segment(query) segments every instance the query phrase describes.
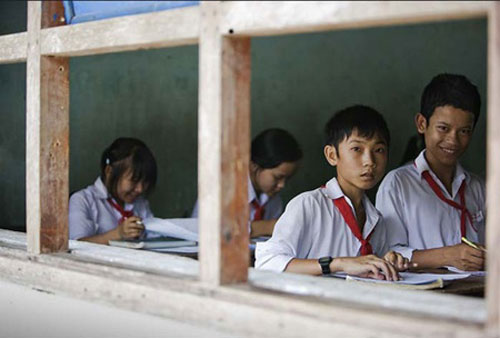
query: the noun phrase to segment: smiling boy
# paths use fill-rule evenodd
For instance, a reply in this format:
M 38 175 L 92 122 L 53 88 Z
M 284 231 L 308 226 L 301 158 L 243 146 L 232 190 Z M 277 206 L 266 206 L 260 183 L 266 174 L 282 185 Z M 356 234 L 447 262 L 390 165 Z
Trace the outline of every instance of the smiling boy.
M 300 194 L 289 202 L 284 213 L 277 222 L 271 239 L 266 242 L 256 244 L 256 268 L 280 272 L 283 271 L 316 275 L 340 272 L 366 277 L 394 280 L 399 278 L 397 271 L 408 268 L 408 260 L 393 252 L 387 253 L 383 260 L 375 255 L 384 255 L 387 250 L 385 228 L 380 224 L 381 218 L 378 212 L 365 195 L 365 191 L 376 185 L 383 176 L 387 161 L 387 151 L 390 140 L 389 132 L 382 116 L 376 111 L 369 107 L 357 105 L 342 110 L 335 114 L 325 126 L 326 140 L 324 148 L 324 154 L 328 163 L 337 167 L 337 178 L 333 178 L 320 188 Z
M 474 242 L 483 244 L 485 228 L 485 187 L 483 181 L 465 170 L 458 161 L 467 148 L 480 112 L 480 97 L 476 87 L 463 75 L 441 74 L 432 79 L 424 90 L 421 100 L 421 109 L 415 119 L 417 130 L 424 138 L 426 147 L 413 162 L 390 172 L 381 183 L 376 199 L 377 208 L 382 212 L 385 221 L 390 248 L 415 262 L 422 268 L 432 268 L 446 266 L 452 266 L 464 270 L 482 270 L 484 266 L 484 252 L 461 243 L 461 236 Z

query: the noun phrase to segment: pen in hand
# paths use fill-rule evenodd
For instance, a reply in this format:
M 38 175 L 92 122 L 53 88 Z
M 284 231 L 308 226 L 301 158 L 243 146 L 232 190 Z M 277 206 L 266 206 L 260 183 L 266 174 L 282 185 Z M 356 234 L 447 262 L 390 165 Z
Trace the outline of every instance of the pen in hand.
M 483 248 L 468 240 L 467 238 L 463 237 L 461 239 L 463 243 L 464 243 L 475 249 L 480 250 L 484 252 L 486 252 L 486 249 Z

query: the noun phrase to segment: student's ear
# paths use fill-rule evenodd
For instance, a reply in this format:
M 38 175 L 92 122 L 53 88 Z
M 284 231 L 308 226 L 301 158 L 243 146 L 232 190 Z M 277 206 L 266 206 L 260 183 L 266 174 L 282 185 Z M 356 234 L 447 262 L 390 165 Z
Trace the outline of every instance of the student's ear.
M 421 113 L 417 113 L 417 114 L 415 117 L 415 122 L 418 133 L 423 134 L 424 134 L 428 126 L 427 124 L 427 120 Z
M 250 174 L 254 174 L 258 171 L 259 167 L 258 165 L 251 160 L 250 161 L 250 167 L 249 165 Z
M 105 177 L 105 181 L 106 181 L 105 183 L 107 182 L 111 174 L 112 170 L 112 169 L 111 165 L 106 165 L 104 171 Z
M 324 148 L 324 154 L 326 159 L 331 166 L 337 166 L 338 156 L 336 149 L 333 145 L 326 145 Z

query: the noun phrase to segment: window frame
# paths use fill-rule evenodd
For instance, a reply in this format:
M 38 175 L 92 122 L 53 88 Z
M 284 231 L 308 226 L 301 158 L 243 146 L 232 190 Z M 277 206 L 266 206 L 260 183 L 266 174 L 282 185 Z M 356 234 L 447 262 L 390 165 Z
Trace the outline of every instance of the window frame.
M 336 332 L 353 335 L 368 334 L 375 329 L 383 336 L 454 334 L 500 334 L 500 262 L 500 211 L 495 208 L 500 199 L 495 192 L 500 190 L 500 160 L 493 155 L 500 145 L 500 136 L 494 134 L 500 127 L 500 98 L 494 94 L 500 92 L 500 4 L 492 1 L 408 2 L 203 2 L 197 6 L 64 26 L 64 12 L 61 2 L 28 2 L 28 31 L 0 36 L 0 63 L 27 62 L 26 192 L 27 206 L 27 239 L 6 240 L 7 231 L 0 231 L 0 272 L 21 283 L 92 300 L 108 302 L 121 307 L 177 318 L 209 323 L 214 320 L 221 326 L 256 334 L 273 335 L 308 333 L 312 324 L 319 333 Z M 261 289 L 255 281 L 266 276 L 263 272 L 248 270 L 248 249 L 246 188 L 250 141 L 250 37 L 472 18 L 488 17 L 488 39 L 487 196 L 489 211 L 487 222 L 488 270 L 485 301 L 487 313 L 485 322 L 396 311 L 388 307 L 378 311 L 352 295 L 351 301 L 284 294 Z M 200 242 L 199 279 L 189 277 L 173 278 L 168 266 L 160 272 L 78 256 L 67 236 L 67 212 L 69 141 L 69 57 L 140 49 L 170 47 L 197 43 L 200 47 L 199 121 L 198 140 L 198 179 L 200 206 Z M 458 305 L 468 301 L 458 296 L 448 296 Z M 296 277 L 305 282 L 309 276 L 287 277 L 287 281 Z M 248 317 L 261 324 L 244 323 Z M 105 281 L 113 281 L 113 286 L 103 287 Z M 377 292 L 376 287 L 368 286 L 368 291 Z

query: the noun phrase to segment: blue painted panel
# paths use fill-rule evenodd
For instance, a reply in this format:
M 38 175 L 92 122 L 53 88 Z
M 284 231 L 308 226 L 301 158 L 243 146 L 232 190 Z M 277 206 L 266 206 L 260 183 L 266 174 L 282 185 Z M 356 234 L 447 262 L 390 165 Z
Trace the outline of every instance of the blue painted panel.
M 98 20 L 115 17 L 136 14 L 158 11 L 182 7 L 198 5 L 200 1 L 63 1 L 65 12 L 66 22 L 70 24 Z

